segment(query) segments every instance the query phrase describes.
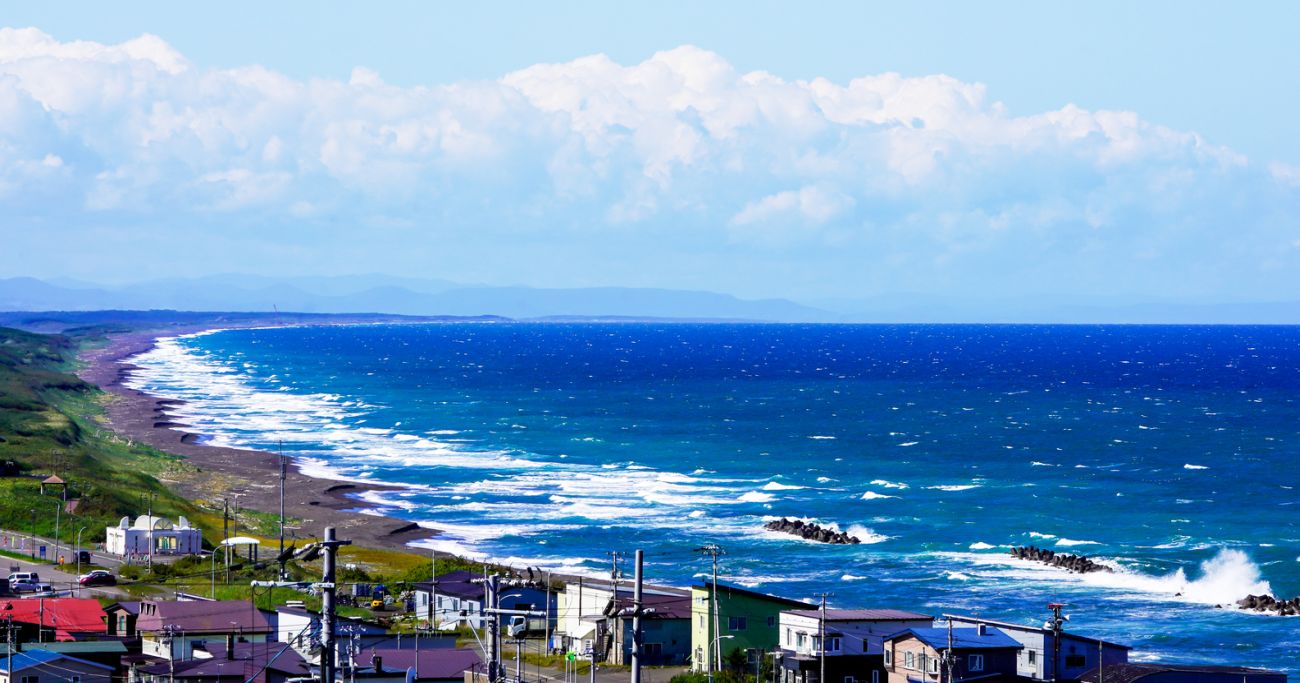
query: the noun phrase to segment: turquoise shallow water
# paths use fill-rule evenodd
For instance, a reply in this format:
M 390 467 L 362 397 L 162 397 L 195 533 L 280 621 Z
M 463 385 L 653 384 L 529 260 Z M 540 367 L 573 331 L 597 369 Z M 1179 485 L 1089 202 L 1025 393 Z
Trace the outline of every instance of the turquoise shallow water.
M 140 358 L 135 386 L 186 401 L 184 420 L 217 442 L 265 448 L 282 441 L 308 472 L 407 484 L 405 492 L 367 500 L 368 505 L 445 530 L 438 548 L 511 562 L 607 573 L 606 551 L 645 548 L 652 579 L 683 584 L 705 566 L 693 549 L 705 541 L 723 544 L 726 579 L 795 598 L 830 589 L 837 605 L 975 612 L 1000 619 L 1042 622 L 1048 601 L 1068 602 L 1076 630 L 1135 646 L 1135 658 L 1244 664 L 1300 671 L 1300 621 L 1214 608 L 1249 592 L 1300 595 L 1300 399 L 1300 329 L 1286 327 L 870 326 L 495 323 L 242 330 L 168 340 Z M 1117 567 L 1114 574 L 1075 575 L 1011 560 L 1007 548 L 1028 543 L 1093 556 Z M 857 547 L 822 546 L 762 530 L 773 516 L 797 517 L 835 525 L 864 539 Z

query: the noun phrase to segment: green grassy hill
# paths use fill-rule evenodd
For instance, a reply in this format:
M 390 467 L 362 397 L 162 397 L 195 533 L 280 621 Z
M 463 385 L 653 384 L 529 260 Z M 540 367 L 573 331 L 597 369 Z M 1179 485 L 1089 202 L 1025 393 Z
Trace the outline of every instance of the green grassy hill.
M 36 334 L 0 327 L 0 462 L 11 461 L 18 466 L 17 476 L 0 477 L 0 528 L 54 536 L 57 517 L 60 538 L 71 543 L 83 526 L 83 543 L 103 541 L 105 525 L 114 524 L 123 516 L 141 514 L 145 500 L 151 498 L 156 513 L 171 516 L 185 514 L 201 524 L 205 514 L 193 504 L 170 493 L 158 480 L 169 470 L 185 466 L 179 458 L 136 444 L 128 444 L 101 425 L 103 393 L 72 374 L 76 343 L 67 336 Z M 63 505 L 62 493 L 56 489 L 40 494 L 40 480 L 54 473 L 68 482 L 68 499 L 79 499 L 74 513 L 57 512 Z

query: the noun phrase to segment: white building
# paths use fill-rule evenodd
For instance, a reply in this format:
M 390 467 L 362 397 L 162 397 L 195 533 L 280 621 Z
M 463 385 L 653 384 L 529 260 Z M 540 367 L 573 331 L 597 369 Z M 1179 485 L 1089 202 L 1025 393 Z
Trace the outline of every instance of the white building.
M 181 555 L 200 554 L 202 546 L 201 530 L 191 526 L 183 515 L 174 525 L 169 519 L 153 516 L 139 516 L 132 525 L 128 517 L 123 517 L 117 526 L 106 528 L 105 552 L 121 556 L 133 554 Z

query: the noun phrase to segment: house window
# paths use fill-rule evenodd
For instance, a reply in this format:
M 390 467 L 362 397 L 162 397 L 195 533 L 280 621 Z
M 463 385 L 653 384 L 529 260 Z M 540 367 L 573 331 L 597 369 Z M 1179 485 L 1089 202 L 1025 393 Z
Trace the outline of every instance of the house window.
M 845 676 L 844 679 L 844 683 L 856 683 L 856 678 L 852 676 Z
M 928 669 L 929 673 L 935 674 L 939 673 L 939 669 L 940 659 L 937 657 L 933 657 L 928 659 Z
M 25 675 L 21 677 L 21 683 L 39 683 L 39 675 Z
M 893 655 L 891 649 L 886 649 L 883 651 L 884 657 L 884 664 L 887 666 L 892 666 L 893 662 Z M 876 683 L 874 679 L 872 683 Z
M 1084 655 L 1074 654 L 1066 655 L 1064 665 L 1067 668 L 1079 668 L 1084 667 L 1086 663 Z
M 728 630 L 733 631 L 740 631 L 746 629 L 746 617 L 728 617 Z
M 984 656 L 981 654 L 971 654 L 968 658 L 968 671 L 975 672 L 980 672 L 984 670 Z
M 829 637 L 827 640 L 827 652 L 839 652 L 841 649 L 841 638 L 837 636 L 838 637 Z
M 766 624 L 769 629 L 777 625 L 777 620 L 775 616 L 768 616 L 766 619 Z
M 72 676 L 69 683 L 81 683 L 81 679 L 82 680 L 80 675 L 75 675 L 73 676 Z
M 871 683 L 880 683 L 880 672 L 877 670 L 873 670 L 871 673 Z
M 916 668 L 915 663 L 915 653 L 910 651 L 905 653 L 905 659 L 904 666 L 907 668 L 912 669 Z
M 644 651 L 647 658 L 655 660 L 662 658 L 662 643 L 646 643 L 644 646 Z
M 1027 655 L 1028 663 L 1031 665 L 1035 665 L 1037 661 L 1037 652 L 1033 650 L 1028 650 Z
M 806 647 L 808 638 L 806 634 L 799 633 L 797 637 L 797 647 L 801 649 Z

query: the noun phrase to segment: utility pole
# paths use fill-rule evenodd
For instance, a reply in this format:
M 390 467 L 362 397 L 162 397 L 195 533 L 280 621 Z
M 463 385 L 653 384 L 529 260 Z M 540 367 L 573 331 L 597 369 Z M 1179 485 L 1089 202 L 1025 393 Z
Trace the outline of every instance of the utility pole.
M 15 645 L 13 631 L 13 618 L 11 613 L 6 613 L 6 628 L 7 662 L 6 671 L 11 677 L 13 670 L 13 653 Z M 12 610 L 12 605 L 8 604 L 5 609 Z
M 431 589 L 430 602 L 432 610 L 430 616 L 431 635 L 436 635 L 438 629 L 437 620 L 441 611 L 438 605 L 437 582 L 437 558 L 435 549 L 431 549 Z
M 721 659 L 719 608 L 717 597 L 717 572 L 719 555 L 725 554 L 722 548 L 716 544 L 707 544 L 697 549 L 699 553 L 711 556 L 712 564 L 712 579 L 711 584 L 712 592 L 710 609 L 709 630 L 708 634 L 710 639 L 708 658 L 708 676 L 710 683 L 712 683 L 714 670 L 720 667 Z
M 1053 681 L 1059 681 L 1060 677 L 1060 644 L 1063 624 L 1069 617 L 1062 615 L 1062 609 L 1065 605 L 1061 603 L 1051 603 L 1047 606 L 1052 611 L 1053 615 L 1049 622 L 1053 635 Z
M 499 575 L 494 573 L 489 578 L 485 585 L 487 589 L 488 615 L 488 659 L 488 683 L 497 683 L 501 675 L 500 630 L 496 611 L 499 607 Z
M 819 637 L 819 674 L 818 683 L 825 683 L 826 679 L 825 672 L 825 653 L 827 648 L 826 637 L 826 624 L 827 598 L 833 594 L 824 592 L 819 594 L 820 602 Z
M 351 544 L 350 540 L 336 541 L 334 527 L 326 527 L 321 545 L 324 550 L 322 585 L 322 645 L 320 663 L 323 683 L 334 683 L 336 666 L 336 630 L 337 626 L 336 609 L 337 587 L 335 583 L 336 578 L 337 556 L 339 546 Z
M 285 489 L 287 474 L 287 465 L 283 453 L 283 445 L 281 440 L 279 446 L 279 547 L 280 567 L 280 579 L 286 579 L 286 563 L 288 559 L 284 557 L 285 543 Z
M 230 547 L 228 543 L 229 537 L 229 498 L 223 498 L 223 550 L 225 569 L 225 581 L 227 585 L 230 583 Z
M 950 683 L 954 677 L 955 658 L 954 651 L 954 644 L 953 621 L 949 616 L 947 626 L 947 648 L 942 657 L 942 664 L 946 674 L 946 679 L 940 683 Z
M 637 548 L 635 552 L 634 569 L 633 615 L 632 655 L 630 683 L 641 683 L 642 651 L 643 635 L 642 630 L 642 614 L 643 606 L 642 602 L 643 580 L 643 550 Z
M 546 597 L 545 610 L 547 614 L 545 621 L 545 654 L 549 655 L 551 651 L 551 575 L 549 571 L 545 573 L 546 589 Z

